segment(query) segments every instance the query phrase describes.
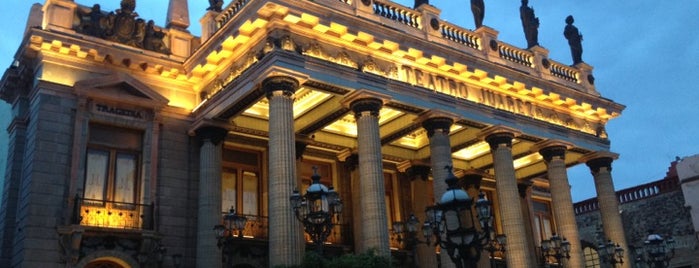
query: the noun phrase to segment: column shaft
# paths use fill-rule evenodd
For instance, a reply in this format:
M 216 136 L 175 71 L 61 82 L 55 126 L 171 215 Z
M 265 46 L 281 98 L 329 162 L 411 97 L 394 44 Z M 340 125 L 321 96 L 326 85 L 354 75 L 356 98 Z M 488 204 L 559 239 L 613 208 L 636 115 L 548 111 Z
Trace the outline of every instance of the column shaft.
M 414 178 L 411 178 L 411 189 L 413 198 L 412 209 L 416 217 L 422 221 L 426 220 L 425 207 L 433 205 L 426 190 L 429 189 L 428 185 L 430 182 L 428 181 L 429 167 L 423 166 L 414 166 L 410 168 Z M 415 248 L 416 262 L 419 267 L 437 267 L 437 261 L 436 257 L 435 246 L 422 243 L 418 243 Z M 423 239 L 421 231 L 418 231 L 416 239 Z
M 446 182 L 447 177 L 450 171 L 445 167 L 454 165 L 451 156 L 451 142 L 449 139 L 449 130 L 454 121 L 452 119 L 440 117 L 427 119 L 422 125 L 427 130 L 430 141 L 430 162 L 432 166 L 433 190 L 435 199 L 439 200 L 443 194 L 447 191 L 448 186 Z M 446 268 L 457 267 L 444 249 L 440 255 L 441 267 Z
M 263 88 L 267 93 L 267 97 L 269 101 L 269 143 L 268 147 L 269 157 L 268 174 L 269 196 L 268 194 L 269 212 L 269 266 L 274 267 L 280 265 L 297 265 L 301 263 L 304 248 L 300 246 L 302 237 L 299 233 L 301 230 L 300 223 L 295 217 L 289 200 L 290 196 L 297 185 L 296 181 L 295 140 L 295 135 L 293 123 L 293 94 L 298 87 L 298 83 L 295 79 L 288 77 L 269 77 L 263 83 Z
M 362 231 L 363 244 L 365 249 L 376 249 L 378 254 L 386 256 L 390 256 L 388 224 L 385 200 L 384 196 L 385 192 L 380 137 L 379 133 L 378 114 L 371 111 L 365 111 L 356 112 L 357 129 L 358 133 L 358 152 L 361 199 L 360 204 L 362 221 L 365 225 Z
M 197 256 L 196 261 L 197 267 L 221 267 L 222 263 L 222 258 L 221 251 L 217 245 L 216 237 L 213 227 L 222 222 L 221 193 L 221 174 L 222 152 L 222 141 L 227 132 L 227 130 L 213 127 L 205 127 L 197 130 L 197 133 L 201 140 L 202 144 L 200 150 L 199 183 L 198 209 L 197 228 Z
M 584 259 L 579 235 L 575 218 L 575 216 L 565 162 L 565 146 L 558 146 L 545 148 L 540 151 L 547 163 L 547 169 L 553 208 L 558 234 L 567 239 L 570 243 L 570 258 L 567 262 L 569 267 L 584 267 Z
M 508 267 L 531 267 L 531 261 L 528 252 L 530 252 L 526 237 L 525 224 L 520 203 L 511 147 L 513 135 L 509 133 L 497 133 L 489 136 L 485 139 L 490 143 L 492 153 L 495 175 L 497 196 L 500 204 L 500 211 L 503 230 L 507 238 L 507 244 L 506 259 Z
M 593 174 L 601 216 L 604 233 L 607 239 L 611 239 L 615 243 L 617 243 L 624 248 L 624 262 L 621 267 L 626 268 L 630 268 L 632 263 L 629 257 L 631 253 L 628 248 L 628 244 L 626 240 L 619 208 L 618 200 L 616 196 L 611 173 L 611 168 L 612 158 L 603 157 L 591 160 L 587 162 Z

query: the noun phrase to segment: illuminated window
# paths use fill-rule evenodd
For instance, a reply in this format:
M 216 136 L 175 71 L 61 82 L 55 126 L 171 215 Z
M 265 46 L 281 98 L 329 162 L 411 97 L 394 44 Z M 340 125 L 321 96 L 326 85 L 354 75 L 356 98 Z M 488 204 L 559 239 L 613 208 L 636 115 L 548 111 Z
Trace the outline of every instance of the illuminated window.
M 84 197 L 87 202 L 110 201 L 124 203 L 136 203 L 139 192 L 139 166 L 142 142 L 142 133 L 139 131 L 101 125 L 91 125 L 87 153 L 84 192 Z
M 584 247 L 583 251 L 585 263 L 585 268 L 597 268 L 601 267 L 600 264 L 599 257 L 596 250 L 594 248 L 590 247 Z
M 535 226 L 533 227 L 535 234 L 536 244 L 541 246 L 541 241 L 550 239 L 553 235 L 553 227 L 551 211 L 550 207 L 550 203 L 546 201 L 533 201 L 533 205 Z
M 393 228 L 393 222 L 405 222 L 408 217 L 401 214 L 401 192 L 396 173 L 384 172 L 384 187 L 385 195 L 384 195 L 387 219 L 387 225 L 389 229 Z M 396 233 L 391 232 L 390 236 L 390 247 L 397 249 L 405 245 L 400 242 Z
M 260 193 L 261 188 L 260 172 L 261 158 L 258 152 L 238 150 L 234 149 L 224 149 L 223 156 L 222 181 L 222 209 L 226 212 L 231 208 L 235 208 L 236 211 L 245 215 L 260 215 L 261 210 Z
M 396 181 L 395 174 L 384 172 L 384 183 L 386 212 L 387 214 L 388 226 L 391 227 L 393 222 L 400 221 L 404 221 L 401 219 L 399 201 L 399 188 Z

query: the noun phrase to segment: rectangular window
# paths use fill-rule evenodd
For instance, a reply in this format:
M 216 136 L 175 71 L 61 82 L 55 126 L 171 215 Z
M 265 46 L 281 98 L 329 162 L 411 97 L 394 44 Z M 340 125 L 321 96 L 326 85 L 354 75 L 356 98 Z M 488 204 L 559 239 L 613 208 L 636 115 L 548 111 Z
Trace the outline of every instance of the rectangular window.
M 139 166 L 142 135 L 140 131 L 100 125 L 91 125 L 87 152 L 85 182 L 83 196 L 91 202 L 102 201 L 107 201 L 129 203 L 135 203 L 137 200 L 139 176 Z
M 261 182 L 260 175 L 261 155 L 257 152 L 225 148 L 223 154 L 222 183 L 221 192 L 222 190 L 222 206 L 223 212 L 228 212 L 231 208 L 235 209 L 237 213 L 254 216 L 260 215 L 261 193 Z
M 145 205 L 138 204 L 140 191 L 140 166 L 143 135 L 141 131 L 129 129 L 96 124 L 91 124 L 89 128 L 89 135 L 85 163 L 85 173 L 83 189 L 83 198 L 80 211 L 81 225 L 117 228 L 141 228 Z
M 534 227 L 536 243 L 540 246 L 541 241 L 550 239 L 553 235 L 553 229 L 552 216 L 550 207 L 550 203 L 546 201 L 542 201 L 534 200 L 533 203 L 534 217 L 535 225 Z

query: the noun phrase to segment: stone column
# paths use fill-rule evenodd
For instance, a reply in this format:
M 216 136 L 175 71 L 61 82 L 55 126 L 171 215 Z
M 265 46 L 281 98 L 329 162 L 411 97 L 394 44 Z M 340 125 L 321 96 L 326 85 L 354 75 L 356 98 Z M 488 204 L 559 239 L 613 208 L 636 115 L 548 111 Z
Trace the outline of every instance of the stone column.
M 297 80 L 288 76 L 272 76 L 265 79 L 262 83 L 262 90 L 264 90 L 269 101 L 269 137 L 268 152 L 269 158 L 268 169 L 269 239 L 269 266 L 274 267 L 280 265 L 297 265 L 301 263 L 304 248 L 300 246 L 300 223 L 294 215 L 289 198 L 297 185 L 296 181 L 295 138 L 293 115 L 293 95 L 300 85 Z
M 380 110 L 387 96 L 379 95 L 372 92 L 360 90 L 348 95 L 343 103 L 348 104 L 350 109 L 354 112 L 357 126 L 358 154 L 358 165 L 360 181 L 360 220 L 363 224 L 362 235 L 363 249 L 375 249 L 377 254 L 384 256 L 390 256 L 388 222 L 386 213 L 385 194 L 381 145 L 378 120 Z
M 414 215 L 422 222 L 423 224 L 426 218 L 425 211 L 425 207 L 433 205 L 433 201 L 426 190 L 429 189 L 428 184 L 432 183 L 429 180 L 430 167 L 425 165 L 411 165 L 406 171 L 411 180 L 412 209 Z M 429 245 L 422 243 L 416 243 L 414 253 L 417 267 L 437 267 L 437 257 L 434 245 Z M 421 225 L 419 228 L 415 238 L 422 241 L 424 239 L 421 230 Z
M 452 167 L 453 165 L 451 147 L 449 136 L 450 129 L 456 116 L 440 111 L 428 111 L 420 116 L 417 120 L 422 121 L 422 126 L 427 130 L 430 144 L 430 158 L 432 169 L 434 198 L 438 201 L 446 191 L 448 187 L 445 181 L 449 174 L 450 170 L 446 169 L 447 166 Z M 443 250 L 440 255 L 441 267 L 445 268 L 452 267 L 456 267 L 448 254 Z
M 594 179 L 601 216 L 604 233 L 607 239 L 611 239 L 614 243 L 618 243 L 624 250 L 625 254 L 621 267 L 626 268 L 630 268 L 632 263 L 629 257 L 631 253 L 629 249 L 622 223 L 622 219 L 619 211 L 619 203 L 615 191 L 611 174 L 613 160 L 618 158 L 618 154 L 603 151 L 586 154 L 577 161 L 581 162 L 585 162 L 591 170 Z
M 222 219 L 221 196 L 221 175 L 222 153 L 222 143 L 227 133 L 226 129 L 215 127 L 203 127 L 196 130 L 196 133 L 200 140 L 201 144 L 200 152 L 199 179 L 198 209 L 197 228 L 197 246 L 196 261 L 197 267 L 221 267 L 222 263 L 222 258 L 221 251 L 217 246 L 216 236 L 213 227 L 221 223 Z
M 534 237 L 534 231 L 532 227 L 536 225 L 534 225 L 534 221 L 532 217 L 533 213 L 532 202 L 532 187 L 530 187 L 534 184 L 530 181 L 522 181 L 518 183 L 518 189 L 520 197 L 520 204 L 522 208 L 523 222 L 526 224 L 525 229 L 526 242 L 529 247 L 529 256 L 538 256 L 537 250 L 537 246 Z M 531 265 L 538 268 L 539 262 L 538 264 L 539 258 L 530 258 Z
M 570 243 L 570 258 L 567 262 L 567 266 L 572 267 L 584 267 L 584 260 L 580 238 L 576 222 L 571 193 L 571 189 L 568 178 L 565 160 L 565 156 L 567 149 L 572 145 L 559 141 L 548 140 L 537 144 L 533 148 L 542 155 L 547 165 L 547 171 L 551 195 L 551 201 L 557 228 L 557 233 L 561 236 L 567 239 Z
M 481 135 L 490 145 L 493 161 L 496 184 L 496 189 L 500 208 L 501 222 L 504 232 L 507 237 L 507 248 L 506 255 L 507 267 L 522 267 L 520 268 L 532 267 L 530 258 L 535 257 L 528 254 L 530 250 L 527 242 L 524 218 L 520 204 L 518 188 L 513 161 L 512 148 L 512 141 L 518 131 L 500 126 L 494 126 L 483 130 Z

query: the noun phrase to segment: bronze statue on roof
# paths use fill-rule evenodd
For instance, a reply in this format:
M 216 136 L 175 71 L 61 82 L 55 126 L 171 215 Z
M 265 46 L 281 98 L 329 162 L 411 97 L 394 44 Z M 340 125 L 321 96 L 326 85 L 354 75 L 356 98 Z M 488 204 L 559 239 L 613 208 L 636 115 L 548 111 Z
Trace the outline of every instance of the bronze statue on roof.
M 209 2 L 210 6 L 206 9 L 208 10 L 217 12 L 221 12 L 222 10 L 223 4 L 223 0 L 209 0 Z
M 428 4 L 429 6 L 429 0 L 415 0 L 414 3 L 414 7 L 413 7 L 414 9 L 419 7 L 420 6 L 424 4 Z
M 538 45 L 538 36 L 539 18 L 535 17 L 534 9 L 528 6 L 528 0 L 521 0 L 522 5 L 520 8 L 520 16 L 526 39 L 527 43 L 527 49 Z
M 485 11 L 484 0 L 471 0 L 471 10 L 473 14 L 475 23 L 475 27 L 476 29 L 482 27 Z
M 569 15 L 565 20 L 567 25 L 565 26 L 564 33 L 565 38 L 567 39 L 570 47 L 573 61 L 573 65 L 583 62 L 581 56 L 583 51 L 581 41 L 583 40 L 583 36 L 579 32 L 577 28 L 573 25 L 574 19 L 572 15 Z

